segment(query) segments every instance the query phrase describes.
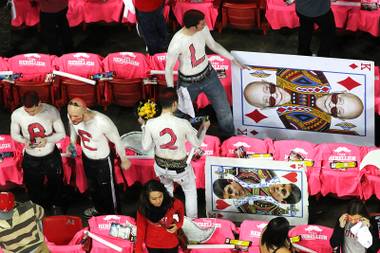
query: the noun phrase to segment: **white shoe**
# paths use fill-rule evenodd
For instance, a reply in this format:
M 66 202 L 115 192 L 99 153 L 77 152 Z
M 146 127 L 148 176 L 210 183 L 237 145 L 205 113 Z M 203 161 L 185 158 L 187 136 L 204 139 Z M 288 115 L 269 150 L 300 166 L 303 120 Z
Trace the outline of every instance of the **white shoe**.
M 217 228 L 214 226 L 207 228 L 203 228 L 199 227 L 196 223 L 192 221 L 192 219 L 185 216 L 184 218 L 184 222 L 182 228 L 189 242 L 196 243 L 202 243 L 206 242 L 211 238 Z

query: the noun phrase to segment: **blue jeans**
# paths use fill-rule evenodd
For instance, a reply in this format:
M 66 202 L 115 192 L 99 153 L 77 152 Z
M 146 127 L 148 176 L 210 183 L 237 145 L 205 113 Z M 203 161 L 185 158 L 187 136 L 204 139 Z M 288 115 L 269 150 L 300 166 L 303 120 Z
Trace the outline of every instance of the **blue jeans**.
M 164 19 L 163 12 L 163 5 L 156 10 L 149 12 L 143 12 L 136 10 L 136 14 L 139 26 L 139 29 L 147 47 L 148 47 L 148 51 L 150 55 L 154 55 L 154 54 L 166 51 L 166 45 L 167 27 Z
M 227 96 L 223 87 L 219 79 L 215 70 L 212 70 L 210 74 L 207 77 L 200 81 L 195 83 L 190 83 L 178 80 L 178 86 L 187 88 L 191 98 L 193 102 L 194 102 L 200 93 L 204 92 L 209 100 L 216 114 L 217 119 L 219 127 L 222 132 L 222 136 L 228 137 L 234 135 L 235 129 L 234 130 L 233 118 L 230 106 L 228 102 Z

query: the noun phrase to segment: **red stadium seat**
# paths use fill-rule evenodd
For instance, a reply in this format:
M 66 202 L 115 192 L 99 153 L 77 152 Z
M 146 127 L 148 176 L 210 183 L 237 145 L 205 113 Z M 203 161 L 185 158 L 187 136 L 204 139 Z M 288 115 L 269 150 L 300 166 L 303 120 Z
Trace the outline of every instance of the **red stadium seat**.
M 77 232 L 83 228 L 82 222 L 80 217 L 74 216 L 67 216 L 64 215 L 60 216 L 50 216 L 43 219 L 43 231 L 45 236 L 49 242 L 53 242 L 57 245 L 65 245 L 69 243 Z
M 107 101 L 119 105 L 129 107 L 133 106 L 145 96 L 143 84 L 143 79 L 148 78 L 149 66 L 144 54 L 131 52 L 116 52 L 108 55 L 103 61 L 103 65 L 106 72 L 111 71 L 114 73 L 114 80 L 107 81 L 106 94 Z
M 253 2 L 239 3 L 227 2 L 223 3 L 222 10 L 222 25 L 218 28 L 220 33 L 224 27 L 228 24 L 233 28 L 244 30 L 250 30 L 254 28 L 261 28 L 260 6 L 258 1 Z

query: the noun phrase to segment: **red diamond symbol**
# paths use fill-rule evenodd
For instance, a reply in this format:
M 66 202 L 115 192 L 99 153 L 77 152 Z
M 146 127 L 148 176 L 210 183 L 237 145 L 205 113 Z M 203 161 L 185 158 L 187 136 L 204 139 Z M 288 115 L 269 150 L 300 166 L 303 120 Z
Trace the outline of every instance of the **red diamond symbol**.
M 267 118 L 267 116 L 261 113 L 259 110 L 256 109 L 250 113 L 246 114 L 246 116 L 250 118 L 256 122 L 257 123 L 266 118 Z
M 322 90 L 324 92 L 329 92 L 330 88 L 329 90 L 329 87 L 323 87 Z
M 353 68 L 351 69 L 356 69 L 358 66 L 354 63 L 350 64 L 349 67 Z
M 250 133 L 253 135 L 255 135 L 259 133 L 260 132 L 255 131 L 257 130 L 252 130 Z
M 286 111 L 286 109 L 282 107 L 276 110 L 280 113 L 284 113 L 282 112 Z
M 340 84 L 346 88 L 346 89 L 351 90 L 361 85 L 361 84 L 357 82 L 350 77 L 347 77 L 347 78 L 343 80 L 338 82 Z

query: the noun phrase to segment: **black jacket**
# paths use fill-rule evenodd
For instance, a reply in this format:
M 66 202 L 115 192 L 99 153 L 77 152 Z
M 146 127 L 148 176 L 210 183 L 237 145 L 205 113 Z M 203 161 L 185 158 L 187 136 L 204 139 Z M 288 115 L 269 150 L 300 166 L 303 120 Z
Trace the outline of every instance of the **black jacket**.
M 370 225 L 369 229 L 372 235 L 373 241 L 373 243 L 371 247 L 367 249 L 366 253 L 377 253 L 377 252 L 380 248 L 380 242 L 379 235 L 378 222 L 380 226 L 380 216 L 376 216 L 378 217 L 372 217 L 370 220 Z M 338 250 L 332 252 L 341 253 L 342 253 L 344 241 L 344 228 L 341 228 L 339 224 L 339 218 L 334 228 L 334 230 L 331 238 L 330 239 L 330 244 L 333 249 L 338 246 Z

